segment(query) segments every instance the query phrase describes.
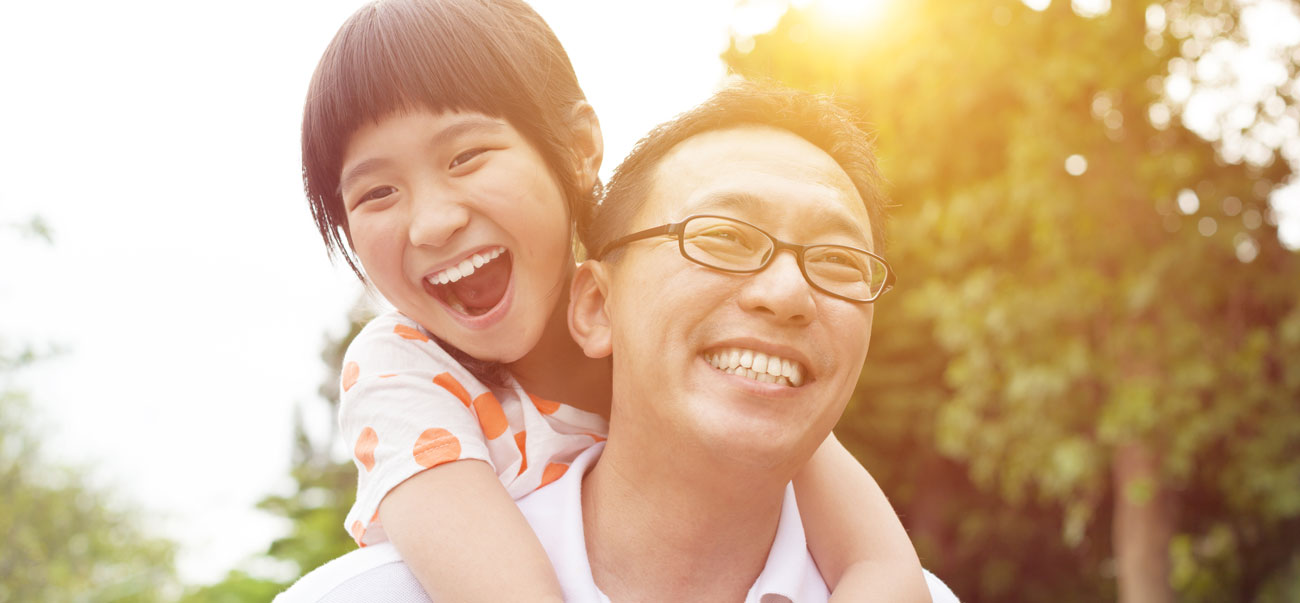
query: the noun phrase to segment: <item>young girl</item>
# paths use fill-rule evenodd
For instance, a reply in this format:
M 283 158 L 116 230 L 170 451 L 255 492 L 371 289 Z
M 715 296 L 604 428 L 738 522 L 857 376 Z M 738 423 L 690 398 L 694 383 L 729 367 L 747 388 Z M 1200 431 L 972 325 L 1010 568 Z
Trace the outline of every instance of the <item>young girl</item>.
M 345 526 L 361 547 L 390 539 L 431 596 L 450 601 L 563 600 L 563 595 L 545 553 L 513 501 L 561 476 L 576 455 L 605 436 L 609 411 L 609 363 L 587 358 L 568 335 L 566 316 L 570 278 L 574 270 L 572 222 L 592 202 L 603 151 L 599 125 L 561 45 L 541 18 L 520 0 L 393 0 L 364 6 L 344 24 L 325 52 L 310 84 L 303 125 L 303 175 L 314 218 L 325 243 L 396 308 L 369 323 L 348 348 L 343 371 L 340 424 L 359 471 L 358 494 Z M 812 551 L 836 600 L 929 600 L 914 550 L 875 482 L 832 437 L 796 481 Z

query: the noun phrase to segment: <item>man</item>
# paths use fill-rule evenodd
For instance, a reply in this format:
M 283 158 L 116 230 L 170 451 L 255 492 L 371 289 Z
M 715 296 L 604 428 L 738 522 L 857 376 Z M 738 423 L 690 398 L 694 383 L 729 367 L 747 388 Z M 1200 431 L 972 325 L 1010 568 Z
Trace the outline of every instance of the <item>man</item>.
M 790 483 L 830 433 L 852 392 L 867 352 L 875 299 L 893 284 L 890 268 L 877 253 L 884 217 L 868 140 L 845 113 L 821 97 L 743 84 L 722 91 L 707 103 L 653 132 L 618 169 L 604 202 L 582 226 L 582 236 L 594 259 L 580 266 L 572 286 L 569 322 L 574 338 L 591 357 L 612 357 L 613 386 L 608 443 L 585 452 L 559 480 L 517 502 L 549 554 L 569 601 L 824 601 L 829 593 L 808 551 Z M 417 584 L 390 548 L 373 547 L 350 554 L 307 577 L 295 589 L 313 588 L 324 596 L 301 600 L 374 600 L 378 589 L 390 600 L 424 600 Z M 943 584 L 926 574 L 935 601 L 956 600 Z

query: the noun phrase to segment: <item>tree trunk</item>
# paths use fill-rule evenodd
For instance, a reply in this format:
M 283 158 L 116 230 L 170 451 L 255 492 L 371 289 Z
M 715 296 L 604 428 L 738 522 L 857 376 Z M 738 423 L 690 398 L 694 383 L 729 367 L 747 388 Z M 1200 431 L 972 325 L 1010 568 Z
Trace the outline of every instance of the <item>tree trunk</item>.
M 1118 446 L 1113 462 L 1115 509 L 1113 527 L 1113 536 L 1119 603 L 1172 603 L 1174 599 L 1169 580 L 1170 568 L 1169 547 L 1174 527 L 1168 497 L 1161 485 L 1157 459 L 1148 446 L 1140 442 L 1131 442 Z

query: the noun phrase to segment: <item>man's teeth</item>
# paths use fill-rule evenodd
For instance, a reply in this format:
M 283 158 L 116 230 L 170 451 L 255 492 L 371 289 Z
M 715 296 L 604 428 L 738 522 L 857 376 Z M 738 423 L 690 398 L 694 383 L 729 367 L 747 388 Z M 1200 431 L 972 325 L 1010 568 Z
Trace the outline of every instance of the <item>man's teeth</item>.
M 505 251 L 505 247 L 498 247 L 493 249 L 473 254 L 455 266 L 443 270 L 427 278 L 428 282 L 434 285 L 440 285 L 455 282 L 474 273 L 476 269 L 499 257 Z
M 794 387 L 802 386 L 804 369 L 799 363 L 776 356 L 741 348 L 727 348 L 705 354 L 705 359 L 715 368 L 723 372 L 741 376 L 767 383 L 779 383 Z

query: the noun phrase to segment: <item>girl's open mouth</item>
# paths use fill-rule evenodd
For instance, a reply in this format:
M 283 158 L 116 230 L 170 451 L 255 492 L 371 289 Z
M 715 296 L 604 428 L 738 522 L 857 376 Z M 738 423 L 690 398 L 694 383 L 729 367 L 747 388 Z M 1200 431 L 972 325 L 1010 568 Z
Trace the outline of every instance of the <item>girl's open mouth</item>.
M 500 304 L 508 288 L 512 272 L 512 259 L 510 253 L 502 246 L 479 251 L 455 266 L 445 269 L 426 278 L 424 282 L 425 289 L 453 310 L 470 317 L 484 315 Z

